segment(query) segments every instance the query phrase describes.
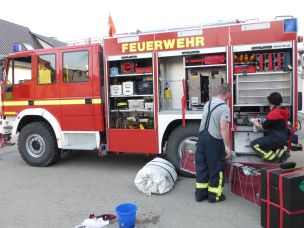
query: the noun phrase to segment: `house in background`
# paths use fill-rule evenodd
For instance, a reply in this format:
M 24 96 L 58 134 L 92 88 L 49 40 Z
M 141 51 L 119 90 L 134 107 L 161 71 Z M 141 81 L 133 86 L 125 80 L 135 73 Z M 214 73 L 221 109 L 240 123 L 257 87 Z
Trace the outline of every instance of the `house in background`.
M 0 58 L 6 55 L 9 53 L 13 52 L 13 43 L 17 43 L 21 45 L 21 50 L 30 50 L 35 49 L 48 48 L 66 46 L 67 44 L 56 39 L 51 37 L 44 36 L 31 32 L 29 28 L 24 26 L 19 25 L 11 22 L 0 19 Z
M 31 32 L 28 27 L 23 26 L 0 19 L 0 59 L 8 54 L 13 52 L 13 48 L 14 44 L 17 44 L 19 50 L 23 51 L 28 50 L 48 48 L 66 46 L 67 44 L 56 39 L 51 37 L 44 36 Z M 16 85 L 24 83 L 32 78 L 32 58 L 23 58 L 21 57 L 13 59 L 14 63 L 13 65 L 11 60 L 6 81 L 6 84 L 11 84 Z M 12 91 L 4 92 L 5 99 L 12 99 Z M 14 70 L 14 77 L 12 74 L 12 66 Z M 1 95 L 0 100 L 1 102 Z

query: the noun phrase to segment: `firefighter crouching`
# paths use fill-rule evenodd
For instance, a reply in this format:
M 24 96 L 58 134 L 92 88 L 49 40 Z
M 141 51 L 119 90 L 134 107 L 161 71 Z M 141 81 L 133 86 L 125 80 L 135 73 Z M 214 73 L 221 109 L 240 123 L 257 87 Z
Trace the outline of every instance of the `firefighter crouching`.
M 200 127 L 199 139 L 197 146 L 195 161 L 196 163 L 196 189 L 195 193 L 196 201 L 200 202 L 206 199 L 211 203 L 218 202 L 225 200 L 225 197 L 223 193 L 224 179 L 224 172 L 227 158 L 231 157 L 232 153 L 231 148 L 229 131 L 230 111 L 228 106 L 225 102 L 231 97 L 231 88 L 229 84 L 224 84 L 217 88 L 217 95 L 205 104 Z
M 286 108 L 280 106 L 283 101 L 281 94 L 277 92 L 272 92 L 267 98 L 269 103 L 270 111 L 267 115 L 264 123 L 260 123 L 256 118 L 251 120 L 255 127 L 261 130 L 266 130 L 265 136 L 254 140 L 251 143 L 252 148 L 262 157 L 267 161 L 286 160 L 288 155 L 287 150 L 286 144 L 289 136 L 288 132 L 288 128 L 289 110 Z

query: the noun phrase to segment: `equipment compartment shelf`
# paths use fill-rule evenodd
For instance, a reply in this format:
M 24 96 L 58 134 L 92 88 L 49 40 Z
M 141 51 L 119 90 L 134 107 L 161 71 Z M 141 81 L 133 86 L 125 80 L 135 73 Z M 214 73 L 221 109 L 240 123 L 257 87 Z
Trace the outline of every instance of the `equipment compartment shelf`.
M 272 82 L 288 82 L 291 80 L 287 79 L 288 80 L 285 79 L 283 80 L 264 80 L 256 81 L 258 80 L 252 81 L 239 81 L 239 83 L 257 83 Z
M 233 106 L 236 107 L 243 107 L 258 106 L 269 106 L 269 104 L 261 103 L 254 103 L 252 104 L 238 104 Z M 280 105 L 285 106 L 289 106 L 292 104 L 288 103 L 283 103 Z
M 135 73 L 133 74 L 122 74 L 114 75 L 110 75 L 110 78 L 119 77 L 129 77 L 144 76 L 151 76 L 154 74 L 152 73 Z
M 270 72 L 263 72 L 247 73 L 235 74 L 233 75 L 243 76 L 245 77 L 251 75 L 266 75 L 281 74 L 287 74 L 291 72 L 287 71 L 272 71 Z
M 234 63 L 235 66 L 243 66 L 246 65 L 244 66 L 251 65 L 256 65 L 255 61 L 254 63 Z
M 186 64 L 185 68 L 204 68 L 219 67 L 224 67 L 227 65 L 225 64 L 215 64 L 211 65 L 197 65 L 187 66 Z
M 239 98 L 265 98 L 265 96 L 239 96 Z M 282 95 L 282 97 L 291 97 L 288 95 Z
M 248 107 L 252 104 L 252 106 L 267 106 L 268 104 L 266 97 L 272 92 L 276 91 L 280 93 L 284 98 L 285 103 L 289 104 L 291 101 L 291 88 L 292 78 L 291 76 L 292 72 L 286 71 L 277 71 L 273 72 L 264 72 L 248 73 L 247 75 L 239 74 L 235 74 L 236 86 L 236 103 L 239 107 L 243 106 Z
M 249 88 L 239 89 L 239 91 L 243 91 L 256 90 L 277 90 L 280 89 L 278 90 L 290 89 L 290 87 L 286 87 L 272 88 L 268 87 L 266 88 Z
M 132 95 L 112 95 L 109 97 L 114 98 L 122 98 L 137 97 L 153 97 L 153 94 L 145 94 L 143 95 L 136 94 Z
M 155 111 L 153 110 L 139 109 L 133 109 L 129 110 L 131 109 L 126 110 L 128 109 L 124 110 L 123 109 L 121 110 L 110 110 L 110 112 L 151 112 L 151 113 Z

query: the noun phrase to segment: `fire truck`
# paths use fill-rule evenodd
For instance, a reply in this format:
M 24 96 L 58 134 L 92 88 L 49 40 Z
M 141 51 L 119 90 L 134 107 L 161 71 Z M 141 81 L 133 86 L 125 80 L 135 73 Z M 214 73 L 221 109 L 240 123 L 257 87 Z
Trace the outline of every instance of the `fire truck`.
M 183 175 L 189 175 L 194 172 L 195 145 L 198 137 L 198 130 L 204 105 L 213 95 L 216 87 L 223 83 L 230 83 L 232 91 L 232 96 L 228 103 L 231 111 L 231 138 L 234 151 L 240 154 L 255 154 L 249 145 L 253 139 L 263 136 L 263 132 L 254 132 L 249 120 L 253 117 L 263 120 L 268 112 L 267 94 L 276 91 L 283 95 L 283 105 L 289 108 L 291 113 L 290 120 L 292 126 L 297 129 L 297 69 L 298 65 L 296 18 L 284 18 L 278 20 L 262 22 L 241 22 L 193 27 L 152 32 L 140 32 L 105 38 L 102 44 L 93 44 L 17 52 L 8 55 L 1 62 L 1 90 L 2 106 L 1 133 L 6 141 L 13 135 L 18 134 L 18 149 L 23 159 L 31 166 L 47 166 L 56 162 L 63 150 L 94 150 L 104 154 L 109 153 L 138 153 L 150 155 L 165 155 Z

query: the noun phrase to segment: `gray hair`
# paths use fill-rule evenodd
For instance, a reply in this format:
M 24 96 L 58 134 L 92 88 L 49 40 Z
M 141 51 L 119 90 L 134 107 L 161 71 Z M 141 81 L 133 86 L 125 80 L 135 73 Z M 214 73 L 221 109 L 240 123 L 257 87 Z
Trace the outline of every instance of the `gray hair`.
M 229 84 L 225 83 L 223 84 L 222 84 L 216 88 L 216 95 L 223 95 L 229 92 L 231 92 L 231 86 Z

